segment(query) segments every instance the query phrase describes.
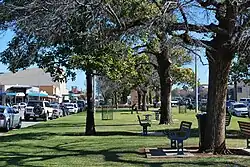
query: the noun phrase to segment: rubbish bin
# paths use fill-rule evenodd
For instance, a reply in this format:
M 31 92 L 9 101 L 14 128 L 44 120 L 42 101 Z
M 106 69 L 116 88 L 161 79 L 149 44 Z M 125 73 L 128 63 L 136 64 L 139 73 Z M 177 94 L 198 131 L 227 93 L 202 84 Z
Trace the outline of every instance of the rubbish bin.
M 196 115 L 198 121 L 199 135 L 199 146 L 201 146 L 201 143 L 204 143 L 205 135 L 206 123 L 207 117 L 207 113 L 205 112 L 201 113 L 200 113 Z
M 113 120 L 113 109 L 114 111 L 113 107 L 107 106 L 103 106 L 102 109 L 102 120 Z

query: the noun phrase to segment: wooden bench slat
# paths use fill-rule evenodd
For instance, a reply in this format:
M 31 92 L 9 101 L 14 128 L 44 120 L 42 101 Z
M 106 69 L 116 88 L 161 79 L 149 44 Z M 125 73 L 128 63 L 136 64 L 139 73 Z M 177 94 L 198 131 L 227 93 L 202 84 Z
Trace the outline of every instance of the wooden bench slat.
M 247 138 L 247 148 L 250 148 L 250 139 L 249 141 L 250 137 L 250 122 L 246 122 L 238 121 L 239 126 L 242 134 Z

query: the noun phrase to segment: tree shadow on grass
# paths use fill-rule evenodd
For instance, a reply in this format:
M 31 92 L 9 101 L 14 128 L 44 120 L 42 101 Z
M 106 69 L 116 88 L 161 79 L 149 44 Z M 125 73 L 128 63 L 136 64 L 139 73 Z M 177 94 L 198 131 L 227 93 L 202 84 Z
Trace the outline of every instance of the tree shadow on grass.
M 226 130 L 226 138 L 229 139 L 244 139 L 246 138 L 242 135 L 241 134 L 239 130 Z M 199 137 L 200 132 L 198 128 L 192 128 L 190 133 L 190 137 L 188 138 L 195 138 Z M 170 129 L 156 130 L 156 132 L 162 132 L 166 133 L 170 132 L 179 131 L 179 128 L 174 128 L 176 129 Z
M 66 145 L 49 146 L 29 145 L 21 145 L 16 143 L 12 146 L 23 147 L 29 149 L 40 150 L 38 149 L 44 150 L 40 152 L 35 154 L 30 154 L 22 152 L 6 151 L 2 151 L 1 154 L 0 161 L 7 163 L 7 166 L 11 165 L 16 166 L 20 166 L 22 165 L 30 167 L 39 166 L 37 165 L 26 165 L 26 163 L 36 163 L 36 162 L 40 163 L 44 161 L 50 160 L 54 159 L 53 163 L 60 160 L 59 158 L 78 157 L 93 156 L 100 155 L 104 156 L 104 161 L 113 163 L 111 162 L 121 163 L 120 166 L 124 166 L 135 165 L 157 167 L 168 166 L 172 165 L 173 166 L 179 166 L 183 164 L 192 166 L 196 165 L 197 166 L 227 166 L 248 167 L 237 163 L 225 161 L 214 161 L 212 158 L 209 162 L 207 157 L 205 162 L 203 158 L 200 160 L 194 157 L 193 159 L 189 158 L 185 159 L 175 159 L 169 158 L 165 161 L 157 159 L 151 159 L 149 160 L 142 157 L 145 157 L 144 153 L 140 153 L 136 151 L 126 150 L 122 150 L 121 148 L 117 148 L 105 149 L 96 151 L 86 150 L 83 148 L 76 150 L 65 148 Z M 128 154 L 133 155 L 133 159 L 126 158 Z M 45 162 L 43 164 L 50 165 Z M 53 152 L 53 154 L 50 153 Z M 243 160 L 245 159 L 240 159 Z

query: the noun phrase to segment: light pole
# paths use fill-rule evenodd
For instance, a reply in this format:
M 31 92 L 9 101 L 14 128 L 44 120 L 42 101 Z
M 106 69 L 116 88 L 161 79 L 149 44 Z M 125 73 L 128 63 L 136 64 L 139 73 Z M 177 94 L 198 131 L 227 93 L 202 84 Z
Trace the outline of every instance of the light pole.
M 197 59 L 197 55 L 195 55 L 195 112 L 198 113 L 198 70 Z

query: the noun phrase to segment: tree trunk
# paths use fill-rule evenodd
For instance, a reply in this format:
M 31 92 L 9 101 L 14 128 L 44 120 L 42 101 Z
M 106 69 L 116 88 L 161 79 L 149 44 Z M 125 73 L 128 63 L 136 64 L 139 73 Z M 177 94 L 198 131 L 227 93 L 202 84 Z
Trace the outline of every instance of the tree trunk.
M 234 83 L 234 100 L 237 101 L 237 80 L 235 78 Z
M 141 109 L 141 92 L 137 90 L 138 96 L 138 109 Z
M 172 122 L 171 103 L 171 94 L 172 80 L 170 74 L 170 67 L 171 63 L 168 57 L 168 55 L 167 53 L 163 53 L 162 55 L 157 57 L 158 66 L 158 72 L 160 80 L 161 92 L 161 112 L 160 123 L 158 124 L 169 124 Z
M 116 90 L 114 93 L 114 96 L 115 108 L 118 109 L 117 94 Z
M 154 103 L 152 101 L 152 92 L 153 91 L 149 90 L 149 104 L 150 104 Z
M 142 111 L 146 111 L 147 110 L 146 103 L 146 99 L 147 91 L 143 91 L 142 100 Z
M 96 134 L 94 118 L 94 105 L 93 100 L 94 100 L 93 96 L 92 92 L 93 94 L 92 77 L 92 71 L 88 70 L 87 72 L 86 70 L 86 75 L 87 91 L 87 111 L 86 124 L 86 128 L 85 135 L 94 135 Z
M 121 103 L 121 104 L 125 104 L 129 101 L 127 101 L 127 97 L 129 94 L 129 90 L 128 92 L 125 88 L 122 92 Z
M 201 145 L 203 150 L 212 151 L 216 154 L 225 154 L 227 151 L 225 143 L 225 122 L 226 108 L 225 104 L 226 104 L 228 78 L 231 62 L 232 53 L 228 50 L 224 49 L 221 49 L 216 52 L 211 52 L 214 59 L 213 61 L 209 61 L 209 91 L 208 95 L 207 114 L 207 118 L 205 132 L 205 143 Z

